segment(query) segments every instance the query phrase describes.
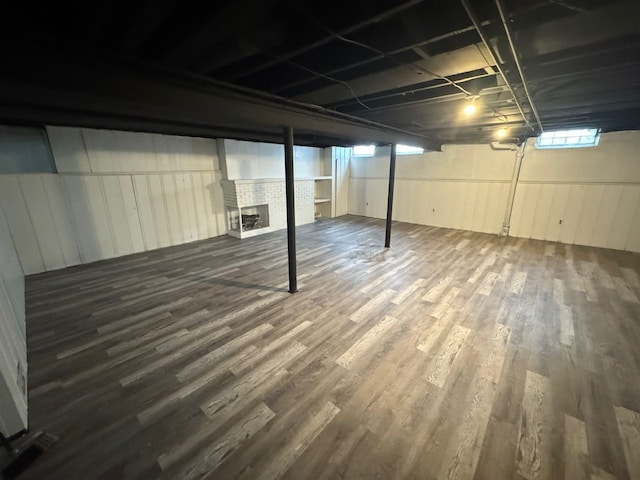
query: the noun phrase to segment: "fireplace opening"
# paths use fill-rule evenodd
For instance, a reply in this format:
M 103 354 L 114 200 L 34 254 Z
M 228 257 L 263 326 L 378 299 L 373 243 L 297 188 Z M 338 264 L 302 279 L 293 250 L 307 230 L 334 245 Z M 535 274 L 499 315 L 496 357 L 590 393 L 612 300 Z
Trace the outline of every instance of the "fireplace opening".
M 228 230 L 230 234 L 243 238 L 243 233 L 252 232 L 269 227 L 269 219 L 268 204 L 262 205 L 235 208 L 233 207 L 227 207 Z

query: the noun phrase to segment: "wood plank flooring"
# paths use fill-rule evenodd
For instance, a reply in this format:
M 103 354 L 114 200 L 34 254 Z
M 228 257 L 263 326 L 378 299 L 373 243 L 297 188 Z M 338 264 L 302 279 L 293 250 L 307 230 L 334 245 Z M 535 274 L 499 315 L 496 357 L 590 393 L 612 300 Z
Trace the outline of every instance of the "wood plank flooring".
M 45 429 L 61 439 L 25 473 L 24 479 L 282 479 L 639 479 L 640 473 L 640 258 L 637 254 L 398 223 L 394 223 L 391 249 L 383 249 L 384 221 L 359 217 L 344 217 L 298 228 L 298 270 L 303 286 L 295 296 L 286 293 L 287 264 L 285 231 L 245 240 L 223 237 L 29 277 L 27 283 L 31 430 Z

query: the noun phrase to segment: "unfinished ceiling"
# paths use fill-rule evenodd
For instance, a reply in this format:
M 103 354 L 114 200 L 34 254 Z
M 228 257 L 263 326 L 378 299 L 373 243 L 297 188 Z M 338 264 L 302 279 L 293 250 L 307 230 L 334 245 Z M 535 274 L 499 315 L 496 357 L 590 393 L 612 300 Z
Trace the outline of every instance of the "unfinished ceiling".
M 144 128 L 142 119 L 114 106 L 107 123 L 109 106 L 105 105 L 91 122 L 80 119 L 78 103 L 90 103 L 98 87 L 87 90 L 86 83 L 100 83 L 101 91 L 112 89 L 129 98 L 150 95 L 145 83 L 117 82 L 118 74 L 130 79 L 134 66 L 158 87 L 157 95 L 138 107 L 147 110 L 146 122 L 152 116 L 168 125 L 184 124 L 185 133 L 199 133 L 189 126 L 198 124 L 196 104 L 204 106 L 209 88 L 222 88 L 226 84 L 269 94 L 254 101 L 280 101 L 283 110 L 315 105 L 369 125 L 386 125 L 405 135 L 405 141 L 434 147 L 442 143 L 491 141 L 499 128 L 508 128 L 507 140 L 536 135 L 542 130 L 592 126 L 608 131 L 640 128 L 640 2 L 633 0 L 452 0 L 395 2 L 390 0 L 240 1 L 222 3 L 162 2 L 96 1 L 68 7 L 52 2 L 35 10 L 26 2 L 3 6 L 3 47 L 12 59 L 3 65 L 6 96 L 0 100 L 0 117 L 5 121 L 35 121 L 38 114 L 49 122 L 72 123 L 76 120 L 91 126 Z M 356 140 L 386 142 L 390 136 L 340 135 L 340 124 L 328 133 L 322 128 L 309 124 L 301 126 L 309 145 Z M 234 107 L 213 102 L 206 111 L 218 111 L 200 122 L 219 125 L 221 135 L 227 118 L 234 116 Z M 241 116 L 226 132 L 231 137 L 243 137 L 240 123 L 246 123 L 247 139 L 260 128 Z M 178 84 L 198 91 L 203 98 L 174 95 L 167 89 Z M 475 114 L 467 117 L 461 110 L 471 102 L 478 108 Z M 176 119 L 178 109 L 191 113 Z M 74 88 L 83 95 L 74 100 Z M 109 63 L 109 76 L 102 70 Z

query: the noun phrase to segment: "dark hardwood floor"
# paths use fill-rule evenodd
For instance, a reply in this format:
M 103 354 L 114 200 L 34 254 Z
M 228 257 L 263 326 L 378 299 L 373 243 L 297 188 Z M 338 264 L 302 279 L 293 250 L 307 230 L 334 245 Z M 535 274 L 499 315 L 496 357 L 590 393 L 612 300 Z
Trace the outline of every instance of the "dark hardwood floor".
M 384 221 L 346 216 L 298 228 L 299 294 L 286 294 L 286 239 L 284 231 L 244 240 L 224 237 L 29 277 L 27 283 L 31 430 L 45 429 L 61 439 L 23 475 L 25 479 L 181 479 L 202 478 L 225 479 L 438 479 L 640 479 L 640 254 L 395 223 L 391 249 L 383 249 Z

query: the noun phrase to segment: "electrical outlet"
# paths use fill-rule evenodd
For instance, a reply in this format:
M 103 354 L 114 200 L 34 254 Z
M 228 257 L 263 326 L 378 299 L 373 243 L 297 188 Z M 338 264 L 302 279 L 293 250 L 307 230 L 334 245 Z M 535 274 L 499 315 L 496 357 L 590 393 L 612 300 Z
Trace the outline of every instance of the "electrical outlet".
M 561 225 L 562 225 L 563 220 L 561 218 L 559 221 L 560 226 Z

